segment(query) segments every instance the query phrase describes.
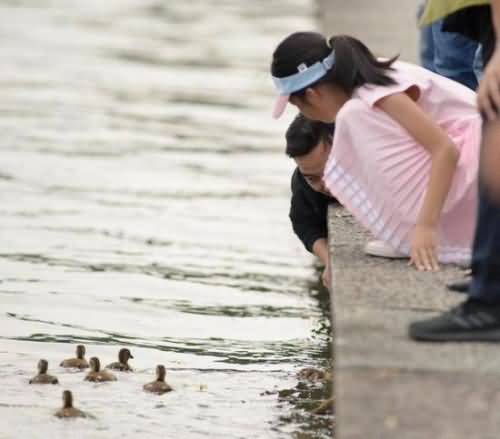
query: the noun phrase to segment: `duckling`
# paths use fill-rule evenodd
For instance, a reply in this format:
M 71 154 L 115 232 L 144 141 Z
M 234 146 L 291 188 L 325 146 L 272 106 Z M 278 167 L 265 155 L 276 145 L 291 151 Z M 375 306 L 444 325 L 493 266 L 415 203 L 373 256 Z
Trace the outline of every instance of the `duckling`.
M 165 382 L 165 378 L 166 372 L 164 365 L 158 365 L 156 368 L 156 380 L 150 383 L 144 385 L 143 388 L 145 391 L 154 393 L 161 394 L 174 390 Z
M 100 360 L 96 357 L 92 357 L 89 362 L 91 370 L 86 376 L 84 380 L 94 382 L 117 381 L 116 377 L 110 372 L 106 370 L 100 370 Z
M 70 368 L 75 368 L 84 369 L 89 367 L 88 361 L 84 358 L 86 350 L 85 351 L 85 346 L 81 345 L 77 345 L 76 350 L 76 358 L 72 358 L 63 360 L 60 364 L 61 367 Z
M 58 384 L 58 379 L 55 377 L 47 374 L 48 366 L 48 362 L 44 359 L 39 360 L 37 367 L 39 374 L 32 378 L 29 382 L 29 384 Z
M 60 418 L 81 417 L 86 417 L 87 415 L 79 409 L 73 407 L 73 397 L 71 391 L 65 390 L 62 395 L 63 403 L 63 407 L 54 414 L 56 416 Z
M 133 371 L 133 370 L 128 363 L 128 360 L 134 358 L 131 353 L 129 349 L 123 348 L 118 352 L 118 357 L 119 361 L 118 362 L 114 362 L 105 367 L 109 369 L 117 370 L 122 371 Z

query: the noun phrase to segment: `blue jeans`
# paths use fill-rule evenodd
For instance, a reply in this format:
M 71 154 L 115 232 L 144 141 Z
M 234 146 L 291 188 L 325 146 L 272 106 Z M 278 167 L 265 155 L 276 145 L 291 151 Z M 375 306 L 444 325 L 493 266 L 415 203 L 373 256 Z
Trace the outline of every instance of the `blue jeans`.
M 448 78 L 459 82 L 475 91 L 478 84 L 478 74 L 482 69 L 480 46 L 477 42 L 473 41 L 458 33 L 442 32 L 442 19 L 427 26 L 423 27 L 421 31 L 420 42 L 420 54 L 422 66 L 432 71 Z
M 476 227 L 472 258 L 472 281 L 469 292 L 469 296 L 487 302 L 496 303 L 500 303 L 500 206 L 496 204 L 492 203 L 483 187 L 480 184 L 479 195 L 479 200 L 478 221 Z

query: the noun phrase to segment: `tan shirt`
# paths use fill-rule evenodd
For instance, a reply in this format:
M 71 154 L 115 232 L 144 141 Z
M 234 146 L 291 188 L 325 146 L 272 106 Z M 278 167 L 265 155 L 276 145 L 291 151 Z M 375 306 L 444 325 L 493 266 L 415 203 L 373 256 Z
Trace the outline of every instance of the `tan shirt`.
M 422 26 L 428 25 L 455 12 L 468 7 L 485 5 L 490 4 L 490 0 L 428 0 L 424 12 L 421 17 L 419 25 Z

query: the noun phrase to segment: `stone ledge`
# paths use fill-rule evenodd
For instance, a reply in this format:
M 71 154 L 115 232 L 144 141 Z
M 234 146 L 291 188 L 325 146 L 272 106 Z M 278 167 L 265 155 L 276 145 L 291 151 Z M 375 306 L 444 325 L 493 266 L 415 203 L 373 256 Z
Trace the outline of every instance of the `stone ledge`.
M 343 209 L 331 207 L 329 211 L 329 241 L 332 258 L 332 271 L 333 281 L 332 302 L 335 330 L 335 374 L 337 439 L 374 438 L 432 438 L 469 439 L 476 436 L 482 439 L 498 438 L 500 426 L 500 411 L 494 409 L 496 403 L 500 402 L 500 350 L 497 345 L 473 343 L 453 344 L 430 344 L 413 342 L 406 336 L 407 326 L 410 322 L 446 308 L 462 300 L 463 296 L 445 291 L 445 283 L 462 275 L 457 267 L 447 267 L 436 273 L 421 273 L 407 266 L 406 261 L 392 261 L 363 255 L 363 245 L 370 237 Z

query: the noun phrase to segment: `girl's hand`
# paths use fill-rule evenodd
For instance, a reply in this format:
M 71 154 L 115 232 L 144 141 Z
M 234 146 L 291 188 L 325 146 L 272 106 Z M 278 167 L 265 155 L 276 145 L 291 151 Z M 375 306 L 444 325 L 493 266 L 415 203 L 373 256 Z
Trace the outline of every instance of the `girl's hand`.
M 417 225 L 415 228 L 412 242 L 411 255 L 409 266 L 414 264 L 419 271 L 439 271 L 439 266 L 437 256 L 437 235 L 435 230 L 432 226 Z

